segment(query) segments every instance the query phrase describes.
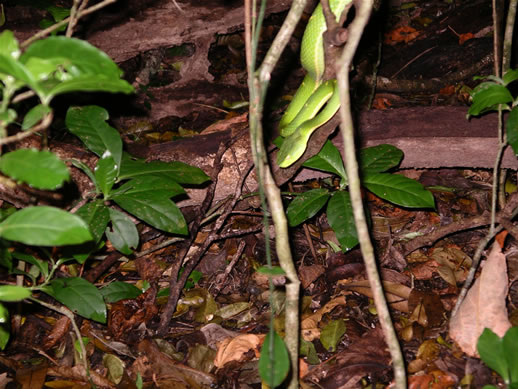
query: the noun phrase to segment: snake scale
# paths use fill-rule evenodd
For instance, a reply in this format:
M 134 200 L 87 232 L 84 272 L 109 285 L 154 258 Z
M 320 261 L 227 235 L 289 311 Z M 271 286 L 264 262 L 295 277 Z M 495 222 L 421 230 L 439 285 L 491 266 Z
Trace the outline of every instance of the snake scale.
M 323 35 L 327 28 L 321 4 L 318 4 L 309 20 L 302 39 L 300 56 L 302 65 L 307 73 L 304 79 L 280 121 L 279 125 L 281 136 L 285 138 L 277 156 L 277 161 L 280 167 L 285 168 L 290 166 L 300 158 L 306 149 L 310 137 L 314 131 L 332 118 L 339 108 L 340 104 L 335 80 L 323 81 L 325 66 L 324 43 Z M 330 6 L 333 13 L 338 21 L 343 10 L 353 0 L 329 0 Z

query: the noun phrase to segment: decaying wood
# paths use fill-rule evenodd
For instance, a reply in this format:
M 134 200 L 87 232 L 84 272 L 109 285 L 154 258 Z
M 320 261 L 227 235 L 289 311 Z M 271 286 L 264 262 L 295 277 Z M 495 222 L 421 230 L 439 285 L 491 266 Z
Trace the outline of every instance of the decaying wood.
M 413 108 L 403 108 L 383 111 L 375 110 L 362 113 L 359 118 L 357 127 L 362 146 L 372 146 L 382 144 L 391 144 L 403 150 L 405 156 L 400 166 L 402 168 L 430 168 L 453 167 L 492 168 L 497 150 L 496 125 L 496 116 L 492 115 L 466 120 L 467 107 L 417 107 Z M 147 147 L 135 146 L 129 148 L 139 156 L 153 160 L 180 160 L 203 168 L 211 165 L 219 143 L 233 136 L 247 125 L 244 115 L 219 124 L 219 131 L 199 136 Z M 245 167 L 250 157 L 249 138 L 245 136 L 237 142 L 224 156 L 224 167 L 218 178 L 215 200 L 223 199 L 232 193 L 234 184 L 239 179 L 239 171 Z M 281 185 L 295 175 L 296 171 L 276 168 L 274 172 L 277 182 Z M 301 181 L 324 176 L 319 172 L 308 169 L 301 169 L 296 176 L 296 180 Z M 518 162 L 509 147 L 505 154 L 502 167 L 518 169 Z M 189 196 L 197 201 L 203 196 L 203 190 L 189 192 Z M 318 143 L 322 144 L 325 139 L 317 130 L 311 141 L 320 136 Z M 342 150 L 341 137 L 336 137 L 332 141 Z M 255 188 L 253 178 L 246 181 L 250 188 Z M 305 159 L 310 157 L 312 153 L 307 153 Z

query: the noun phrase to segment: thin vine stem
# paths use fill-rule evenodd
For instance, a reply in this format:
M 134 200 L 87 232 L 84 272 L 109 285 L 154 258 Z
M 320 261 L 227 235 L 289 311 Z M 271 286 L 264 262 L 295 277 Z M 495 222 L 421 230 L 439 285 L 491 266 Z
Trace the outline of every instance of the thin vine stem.
M 340 115 L 341 119 L 341 131 L 343 139 L 346 162 L 346 169 L 349 182 L 349 189 L 360 246 L 379 319 L 392 359 L 396 388 L 406 388 L 406 374 L 403 356 L 394 327 L 391 320 L 390 314 L 377 268 L 374 252 L 365 215 L 362 198 L 356 157 L 353 121 L 350 106 L 349 83 L 349 70 L 355 53 L 364 29 L 370 17 L 373 5 L 373 0 L 365 0 L 357 3 L 356 15 L 350 26 L 348 40 L 340 58 L 336 64 L 336 71 L 341 103 Z

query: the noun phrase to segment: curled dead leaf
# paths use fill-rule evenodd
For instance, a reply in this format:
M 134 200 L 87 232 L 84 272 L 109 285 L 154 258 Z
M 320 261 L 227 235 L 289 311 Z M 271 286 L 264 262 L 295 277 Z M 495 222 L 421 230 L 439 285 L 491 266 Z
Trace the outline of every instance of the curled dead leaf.
M 455 340 L 462 350 L 470 356 L 479 356 L 476 347 L 478 339 L 485 327 L 489 328 L 501 338 L 511 326 L 508 317 L 506 305 L 506 297 L 508 293 L 508 281 L 506 259 L 498 244 L 494 244 L 479 277 L 470 289 L 457 312 L 450 320 L 450 337 Z

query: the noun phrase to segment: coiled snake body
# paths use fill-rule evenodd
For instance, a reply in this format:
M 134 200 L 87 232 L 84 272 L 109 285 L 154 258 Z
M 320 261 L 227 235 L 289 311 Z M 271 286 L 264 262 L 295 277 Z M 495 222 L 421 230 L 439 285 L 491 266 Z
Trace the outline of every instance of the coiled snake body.
M 306 149 L 310 137 L 314 131 L 333 117 L 340 105 L 338 93 L 335 80 L 322 81 L 325 69 L 325 60 L 323 35 L 327 28 L 321 4 L 319 4 L 313 13 L 305 29 L 301 45 L 301 62 L 307 74 L 280 121 L 279 125 L 281 136 L 285 138 L 277 156 L 278 165 L 284 168 L 290 166 L 300 158 Z M 331 10 L 338 20 L 343 10 L 353 0 L 329 0 Z

